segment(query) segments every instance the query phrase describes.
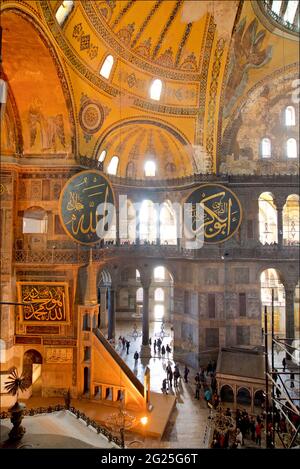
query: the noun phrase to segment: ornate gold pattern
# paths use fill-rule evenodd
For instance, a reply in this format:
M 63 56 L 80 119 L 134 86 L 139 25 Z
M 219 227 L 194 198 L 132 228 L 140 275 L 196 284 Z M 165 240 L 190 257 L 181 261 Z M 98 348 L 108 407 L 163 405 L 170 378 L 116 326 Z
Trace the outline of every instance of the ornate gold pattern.
M 18 300 L 19 302 L 28 303 L 28 306 L 20 307 L 20 321 L 27 324 L 58 323 L 69 323 L 69 301 L 68 284 L 64 282 L 17 282 Z

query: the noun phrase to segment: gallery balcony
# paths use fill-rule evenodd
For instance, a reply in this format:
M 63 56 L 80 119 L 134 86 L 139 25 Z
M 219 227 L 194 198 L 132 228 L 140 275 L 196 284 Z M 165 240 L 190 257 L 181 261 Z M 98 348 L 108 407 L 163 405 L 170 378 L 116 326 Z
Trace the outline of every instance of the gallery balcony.
M 141 245 L 133 244 L 129 245 L 125 244 L 118 245 L 114 244 L 105 245 L 104 247 L 94 247 L 92 251 L 92 258 L 95 263 L 100 262 L 107 261 L 111 258 L 122 257 L 172 259 L 176 260 L 185 259 L 194 259 L 216 261 L 224 259 L 224 252 L 227 260 L 250 260 L 257 259 L 290 260 L 297 259 L 299 255 L 299 245 L 290 246 L 264 245 L 259 244 L 254 247 L 230 246 L 227 247 L 222 244 L 211 246 L 204 245 L 201 249 L 186 249 L 175 245 L 139 244 Z M 54 264 L 85 264 L 89 262 L 90 254 L 89 248 L 79 246 L 77 249 L 60 249 L 36 250 L 14 250 L 14 264 L 41 264 L 45 265 Z M 1 256 L 2 264 L 5 264 L 10 256 L 8 252 L 2 251 Z

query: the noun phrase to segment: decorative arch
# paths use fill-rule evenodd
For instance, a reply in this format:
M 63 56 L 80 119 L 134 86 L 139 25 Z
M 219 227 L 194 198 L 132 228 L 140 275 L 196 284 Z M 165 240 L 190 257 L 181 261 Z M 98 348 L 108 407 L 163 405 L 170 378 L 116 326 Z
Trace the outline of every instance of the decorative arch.
M 29 12 L 27 8 L 25 10 L 24 5 L 20 4 L 17 6 L 3 5 L 1 13 L 2 19 L 2 25 L 4 29 L 4 21 L 7 15 L 11 13 L 20 17 L 31 25 L 42 42 L 49 52 L 49 58 L 51 58 L 56 71 L 57 80 L 60 84 L 63 96 L 65 101 L 66 111 L 70 128 L 70 144 L 71 150 L 74 156 L 77 154 L 77 135 L 75 123 L 75 115 L 74 111 L 75 107 L 71 92 L 70 91 L 71 87 L 70 83 L 70 79 L 67 71 L 64 67 L 61 60 L 60 60 L 53 43 L 53 40 L 50 35 L 46 32 L 44 24 L 40 20 L 33 12 Z M 24 147 L 23 138 L 23 134 L 21 141 Z
M 23 358 L 23 373 L 26 378 L 27 378 L 29 383 L 32 384 L 33 382 L 33 365 L 36 364 L 43 364 L 43 358 L 40 352 L 35 349 L 29 349 L 24 353 Z

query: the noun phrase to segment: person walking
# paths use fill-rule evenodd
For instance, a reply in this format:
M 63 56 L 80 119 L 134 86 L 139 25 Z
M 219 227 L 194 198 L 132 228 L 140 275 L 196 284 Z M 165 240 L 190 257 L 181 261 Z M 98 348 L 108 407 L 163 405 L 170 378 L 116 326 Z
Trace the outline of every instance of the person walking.
M 126 345 L 127 355 L 129 354 L 130 342 L 131 341 L 126 341 Z
M 187 366 L 188 365 L 185 365 L 184 374 L 184 379 L 185 383 L 188 383 L 188 376 L 190 371 Z
M 153 346 L 154 344 L 154 354 L 156 354 L 156 352 L 157 342 L 155 338 L 154 342 Z
M 166 351 L 164 345 L 162 345 L 161 350 L 162 357 L 164 358 L 165 356 Z
M 284 357 L 282 361 L 283 371 L 284 372 L 285 372 L 286 364 L 286 358 Z
M 134 353 L 134 358 L 136 363 L 139 358 L 139 353 L 137 351 Z
M 294 372 L 291 372 L 290 375 L 291 384 L 290 387 L 293 388 L 294 388 L 294 381 L 295 377 Z
M 125 337 L 122 337 L 122 347 L 124 351 L 126 345 L 126 341 Z
M 178 365 L 175 365 L 174 370 L 174 375 L 173 373 L 174 379 L 174 386 L 175 388 L 178 387 L 178 379 L 180 378 L 180 374 L 179 370 Z

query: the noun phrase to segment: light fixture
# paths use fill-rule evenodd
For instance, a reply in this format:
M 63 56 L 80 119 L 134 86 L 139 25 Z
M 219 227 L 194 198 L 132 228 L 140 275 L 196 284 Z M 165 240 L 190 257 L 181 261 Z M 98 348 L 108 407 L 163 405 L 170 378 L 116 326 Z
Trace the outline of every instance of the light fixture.
M 141 417 L 140 421 L 143 426 L 145 426 L 148 422 L 148 417 L 146 416 L 142 416 L 144 417 Z

